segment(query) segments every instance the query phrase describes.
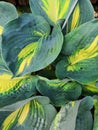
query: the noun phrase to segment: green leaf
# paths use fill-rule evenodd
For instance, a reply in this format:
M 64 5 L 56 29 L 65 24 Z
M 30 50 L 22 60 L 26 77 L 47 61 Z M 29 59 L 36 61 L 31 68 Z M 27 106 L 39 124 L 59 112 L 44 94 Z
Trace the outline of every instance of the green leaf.
M 30 0 L 30 5 L 32 13 L 36 15 L 42 15 L 48 22 L 52 24 L 52 25 L 60 20 L 61 20 L 63 21 L 67 16 L 74 2 L 73 0 Z
M 98 96 L 95 96 L 94 99 L 94 125 L 93 130 L 98 130 Z
M 98 28 L 97 30 L 98 24 L 98 20 L 96 19 L 82 25 L 76 29 L 75 29 L 67 35 L 65 37 L 64 44 L 62 48 L 62 52 L 65 56 L 58 64 L 56 68 L 56 73 L 57 77 L 61 78 L 62 79 L 66 77 L 73 79 L 82 84 L 88 84 L 94 82 L 98 80 L 98 45 Z
M 61 30 L 61 29 L 57 24 L 53 29 L 51 34 L 51 32 L 49 24 L 45 21 L 43 17 L 39 16 L 35 16 L 32 14 L 24 14 L 17 19 L 11 22 L 5 26 L 2 38 L 2 50 L 3 56 L 7 64 L 10 69 L 14 74 L 15 75 L 22 75 L 37 71 L 44 68 L 54 61 L 60 52 L 62 47 L 63 41 L 63 36 Z
M 30 130 L 34 129 L 41 130 L 45 130 L 49 129 L 50 125 L 54 118 L 56 114 L 56 111 L 54 107 L 49 103 L 49 99 L 46 97 L 36 97 L 35 99 L 29 102 L 20 108 L 13 112 L 7 117 L 3 123 L 1 128 L 3 129 L 1 130 L 12 130 L 10 129 L 17 130 Z
M 11 74 L 3 73 L 5 74 L 1 74 L 0 77 L 0 107 L 4 107 L 3 106 L 11 104 L 17 101 L 25 99 L 30 97 L 36 93 L 36 85 L 38 78 L 35 76 L 28 76 L 18 77 L 12 78 L 12 75 Z
M 12 4 L 3 1 L 0 1 L 0 26 L 3 26 L 4 27 L 9 21 L 12 21 L 13 19 L 16 19 L 18 16 L 16 8 Z M 0 27 L 1 28 L 1 27 Z M 0 30 L 1 30 L 1 29 Z M 0 31 L 1 32 L 1 31 Z M 0 34 L 1 34 L 1 33 Z
M 66 31 L 67 33 L 71 31 L 82 24 L 91 20 L 94 18 L 94 10 L 92 5 L 90 1 L 91 0 L 85 0 L 85 2 L 82 0 L 78 0 L 78 2 L 75 8 L 74 9 L 74 10 L 69 19 L 66 26 Z
M 61 106 L 70 101 L 75 100 L 81 95 L 81 88 L 80 84 L 79 84 L 68 79 L 60 80 L 57 79 L 53 80 L 49 80 L 45 78 L 41 77 L 40 78 L 37 83 L 37 89 L 42 95 L 47 96 L 49 97 L 53 104 L 57 106 Z
M 66 127 L 66 130 L 92 130 L 92 123 L 93 125 L 92 117 L 90 111 L 90 110 L 93 106 L 93 101 L 91 97 L 87 97 L 83 99 L 78 101 L 72 102 L 70 102 L 61 108 L 60 112 L 57 114 L 51 126 L 50 130 L 64 130 Z

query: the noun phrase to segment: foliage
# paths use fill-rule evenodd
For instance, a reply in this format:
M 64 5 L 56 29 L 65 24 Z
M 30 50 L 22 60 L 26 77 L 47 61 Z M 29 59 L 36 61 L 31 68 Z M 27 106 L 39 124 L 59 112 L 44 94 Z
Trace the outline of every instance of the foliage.
M 94 19 L 93 15 L 94 11 L 92 6 L 89 0 L 85 0 L 85 2 L 82 0 L 30 0 L 30 5 L 31 13 L 18 14 L 16 9 L 13 5 L 6 2 L 1 1 L 0 4 L 0 129 L 3 130 L 71 130 L 97 130 L 98 128 L 98 84 L 98 19 Z

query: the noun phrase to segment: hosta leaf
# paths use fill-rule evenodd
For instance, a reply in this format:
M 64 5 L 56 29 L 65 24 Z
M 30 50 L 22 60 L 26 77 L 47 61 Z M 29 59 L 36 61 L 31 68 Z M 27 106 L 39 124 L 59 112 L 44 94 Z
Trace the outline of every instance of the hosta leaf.
M 11 4 L 3 1 L 0 1 L 0 26 L 1 26 L 4 27 L 8 22 L 13 20 L 14 19 L 18 17 L 17 11 L 15 7 Z M 0 33 L 1 31 L 1 27 L 0 28 Z
M 17 18 L 18 16 L 16 8 L 11 4 L 3 1 L 0 1 L 0 36 L 1 34 L 2 35 L 4 27 L 9 21 L 13 21 L 12 20 Z M 1 35 L 0 37 L 0 73 L 8 71 L 8 69 L 5 62 L 4 61 L 2 57 L 1 51 Z
M 94 10 L 92 5 L 91 4 L 90 0 L 85 0 L 85 2 L 82 0 L 78 0 L 78 2 L 75 8 L 74 9 L 74 10 L 69 19 L 67 23 L 66 30 L 66 32 L 70 32 L 71 31 L 75 28 L 88 21 L 89 21 L 94 18 Z
M 0 26 L 0 74 L 5 73 L 3 72 L 7 73 L 5 72 L 10 72 L 5 62 L 4 61 L 3 57 L 2 57 L 1 44 L 2 40 L 2 36 L 1 36 L 3 32 L 3 28 L 4 27 Z
M 1 130 L 12 130 L 10 129 L 17 130 L 31 130 L 35 129 L 40 130 L 45 130 L 49 129 L 50 125 L 56 114 L 56 111 L 54 107 L 50 104 L 49 103 L 49 99 L 45 97 L 40 97 L 38 98 L 37 98 L 27 103 L 27 104 L 20 108 L 15 111 L 8 116 L 3 123 L 1 128 L 3 129 Z
M 1 130 L 1 126 L 5 118 L 10 114 L 12 113 L 10 112 L 6 111 L 8 112 L 2 111 L 0 111 L 0 128 Z
M 93 107 L 93 98 L 92 98 L 88 96 L 89 97 L 85 97 L 85 98 L 81 100 L 80 105 L 78 109 L 77 118 L 76 119 L 76 123 L 75 130 L 92 130 L 93 126 L 93 119 L 91 111 L 90 111 Z
M 98 95 L 98 82 L 94 82 L 87 85 L 83 85 L 82 87 L 83 91 L 83 95 L 89 95 L 93 96 L 94 95 Z
M 40 77 L 40 80 L 38 80 L 37 87 L 38 90 L 42 95 L 47 96 L 48 96 L 54 105 L 59 106 L 63 105 L 69 101 L 75 100 L 80 96 L 81 92 L 81 88 L 80 84 L 77 83 L 69 80 L 70 79 L 59 80 L 57 79 L 53 80 L 49 80 L 45 78 Z
M 23 106 L 30 101 L 36 98 L 35 96 L 31 96 L 33 97 L 20 101 L 19 101 L 10 105 L 6 105 L 6 106 L 0 108 L 0 128 L 1 130 L 1 126 L 6 117 L 17 109 L 18 109 Z
M 98 130 L 98 96 L 95 96 L 94 99 L 94 125 L 93 130 Z
M 82 25 L 78 28 L 74 30 L 67 35 L 65 37 L 64 45 L 62 51 L 62 52 L 65 56 L 64 60 L 61 60 L 58 64 L 56 68 L 56 73 L 57 77 L 61 78 L 62 79 L 66 77 L 69 77 L 83 84 L 88 84 L 92 82 L 94 82 L 98 80 L 98 28 L 97 30 L 98 24 L 98 20 L 96 19 Z M 85 28 L 85 32 L 84 30 Z
M 43 17 L 39 16 L 35 16 L 31 14 L 24 14 L 17 19 L 6 25 L 3 33 L 2 44 L 2 52 L 5 60 L 10 69 L 14 74 L 15 75 L 21 75 L 26 74 L 40 70 L 47 66 L 52 62 L 53 62 L 60 52 L 62 47 L 63 40 L 63 36 L 61 30 L 61 29 L 57 24 L 53 29 L 51 34 L 51 32 L 49 24 L 45 21 Z
M 5 74 L 1 74 L 0 77 L 0 107 L 10 104 L 11 104 L 17 101 L 25 99 L 35 94 L 36 92 L 36 83 L 38 78 L 35 76 L 30 76 L 18 77 L 12 78 L 12 75 L 10 74 L 3 73 Z
M 64 20 L 67 16 L 74 2 L 73 0 L 30 0 L 30 5 L 32 13 L 36 15 L 42 15 L 49 23 L 53 24 L 60 20 Z
M 57 114 L 51 126 L 50 130 L 66 130 L 64 129 L 69 130 L 92 130 L 92 126 L 93 122 L 92 121 L 92 117 L 90 111 L 90 110 L 93 106 L 93 101 L 91 97 L 87 97 L 83 99 L 78 101 L 72 102 L 70 102 L 61 108 L 60 112 Z

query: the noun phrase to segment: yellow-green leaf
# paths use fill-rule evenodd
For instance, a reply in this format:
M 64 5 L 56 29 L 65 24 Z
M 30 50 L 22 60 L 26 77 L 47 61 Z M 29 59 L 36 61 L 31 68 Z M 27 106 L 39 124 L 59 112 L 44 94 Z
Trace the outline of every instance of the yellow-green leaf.
M 83 62 L 81 61 L 87 60 L 91 58 L 93 58 L 97 56 L 98 56 L 98 36 L 95 37 L 95 38 L 89 46 L 88 45 L 82 49 L 78 51 L 74 52 L 76 53 L 72 55 L 70 56 L 69 56 L 68 60 L 70 65 L 67 67 L 67 70 L 70 71 L 74 71 L 76 69 L 77 70 L 79 69 L 75 67 L 75 63 L 76 64 L 79 62 Z
M 62 48 L 62 52 L 61 52 L 64 56 L 58 64 L 56 68 L 56 72 L 57 76 L 58 77 L 62 79 L 66 77 L 68 77 L 75 80 L 76 81 L 80 82 L 82 84 L 87 85 L 93 82 L 94 82 L 98 81 L 98 28 L 97 30 L 98 24 L 98 19 L 95 19 L 83 24 L 77 28 L 73 30 L 65 36 L 64 43 Z
M 72 5 L 74 1 L 72 0 L 30 0 L 30 5 L 32 13 L 41 15 L 47 19 L 50 23 L 55 23 L 59 20 L 64 20 L 68 14 L 69 10 L 70 10 Z
M 50 26 L 45 19 L 41 16 L 36 16 L 32 14 L 23 14 L 17 19 L 8 23 L 4 28 L 3 34 L 2 37 L 2 54 L 7 65 L 12 72 L 14 76 L 23 76 L 21 75 L 29 74 L 33 72 L 38 71 L 46 67 L 56 59 L 56 58 L 59 54 L 61 50 L 63 42 L 63 35 L 61 29 L 62 28 L 58 25 L 55 25 L 51 31 Z
M 25 99 L 36 93 L 36 88 L 35 88 L 37 80 L 37 77 L 33 76 L 27 76 L 19 77 L 15 77 L 13 78 L 11 74 L 5 73 L 4 73 L 0 75 L 0 107 L 3 106 L 16 102 L 16 101 Z

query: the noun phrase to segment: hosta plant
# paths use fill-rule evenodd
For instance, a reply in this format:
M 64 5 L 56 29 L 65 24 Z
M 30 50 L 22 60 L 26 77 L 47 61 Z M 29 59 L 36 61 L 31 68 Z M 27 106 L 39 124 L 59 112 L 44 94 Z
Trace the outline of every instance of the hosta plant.
M 3 1 L 0 1 L 0 130 L 98 130 L 98 62 L 98 19 L 94 19 L 93 15 L 94 11 L 92 6 L 89 0 L 30 0 L 29 2 L 31 13 L 19 14 L 18 15 L 17 10 L 13 5 Z

